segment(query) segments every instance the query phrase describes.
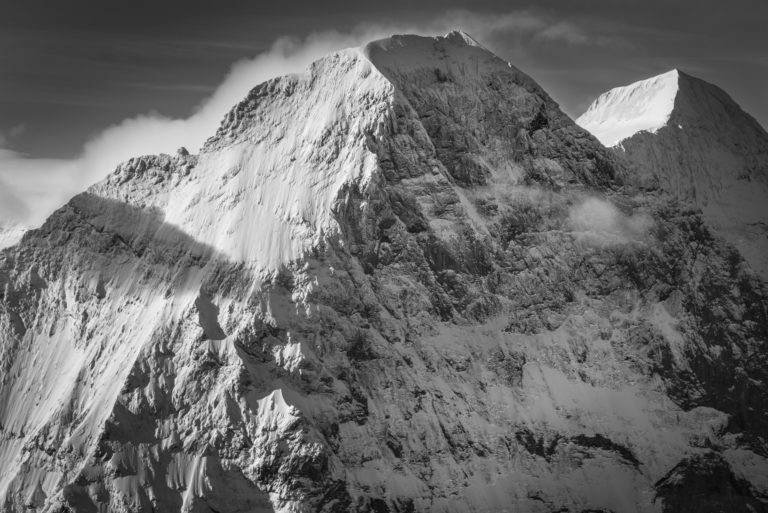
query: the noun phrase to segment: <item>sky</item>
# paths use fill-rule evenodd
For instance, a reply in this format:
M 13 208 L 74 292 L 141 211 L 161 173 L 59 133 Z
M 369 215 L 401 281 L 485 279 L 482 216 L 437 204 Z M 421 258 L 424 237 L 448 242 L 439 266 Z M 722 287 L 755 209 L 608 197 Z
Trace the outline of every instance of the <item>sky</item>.
M 261 80 L 300 69 L 326 53 L 393 33 L 437 34 L 460 28 L 538 81 L 571 117 L 577 117 L 597 95 L 609 89 L 677 68 L 722 87 L 766 128 L 768 122 L 768 38 L 765 34 L 768 4 L 765 0 L 604 0 L 556 1 L 476 0 L 469 2 L 442 0 L 368 2 L 314 1 L 295 2 L 139 0 L 129 2 L 29 0 L 23 2 L 0 0 L 0 221 L 13 218 L 34 224 L 78 191 L 109 173 L 117 163 L 139 153 L 173 152 L 182 143 L 194 150 L 214 130 L 225 112 Z

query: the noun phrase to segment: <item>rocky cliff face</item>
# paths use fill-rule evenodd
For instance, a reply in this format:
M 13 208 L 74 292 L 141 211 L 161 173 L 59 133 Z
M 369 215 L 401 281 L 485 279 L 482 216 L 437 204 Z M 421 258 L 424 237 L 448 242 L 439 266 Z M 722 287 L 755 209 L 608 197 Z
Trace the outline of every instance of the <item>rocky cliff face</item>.
M 577 122 L 594 134 L 628 161 L 630 169 L 627 181 L 645 188 L 658 188 L 701 209 L 710 227 L 737 247 L 752 266 L 764 279 L 768 279 L 768 134 L 753 117 L 746 113 L 720 88 L 674 69 L 660 76 L 609 91 L 596 100 Z
M 531 79 L 460 32 L 437 38 L 397 36 L 324 58 L 303 74 L 263 83 L 231 111 L 200 154 L 135 158 L 52 215 L 45 225 L 0 254 L 0 362 L 0 489 L 3 511 L 229 511 L 329 512 L 604 511 L 765 510 L 768 496 L 766 290 L 735 251 L 710 234 L 700 215 L 651 191 L 628 193 L 622 187 L 623 164 L 584 130 L 575 125 Z

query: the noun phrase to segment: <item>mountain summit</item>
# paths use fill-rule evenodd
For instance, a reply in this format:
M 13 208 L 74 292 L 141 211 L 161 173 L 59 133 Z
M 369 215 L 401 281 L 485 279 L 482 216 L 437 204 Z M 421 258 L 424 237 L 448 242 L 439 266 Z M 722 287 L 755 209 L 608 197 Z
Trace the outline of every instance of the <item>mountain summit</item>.
M 599 96 L 576 121 L 581 126 L 591 132 L 606 146 L 613 146 L 641 131 L 654 133 L 669 123 L 680 88 L 681 73 L 675 69 L 663 74 L 622 87 L 615 88 Z
M 733 249 L 709 233 L 698 213 L 658 195 L 621 186 L 628 170 L 619 158 L 571 120 L 531 78 L 457 31 L 442 37 L 396 36 L 326 56 L 301 73 L 261 83 L 230 111 L 199 153 L 136 157 L 72 200 L 0 257 L 0 509 L 11 512 L 377 512 L 604 511 L 759 510 L 766 507 L 768 462 L 768 371 L 766 291 Z
M 677 70 L 627 86 L 613 89 L 599 97 L 576 122 L 590 131 L 607 146 L 613 146 L 619 157 L 626 158 L 632 170 L 628 180 L 644 187 L 658 187 L 682 200 L 689 201 L 702 210 L 713 229 L 737 246 L 757 272 L 768 279 L 768 134 L 753 117 L 743 111 L 729 95 L 716 86 Z

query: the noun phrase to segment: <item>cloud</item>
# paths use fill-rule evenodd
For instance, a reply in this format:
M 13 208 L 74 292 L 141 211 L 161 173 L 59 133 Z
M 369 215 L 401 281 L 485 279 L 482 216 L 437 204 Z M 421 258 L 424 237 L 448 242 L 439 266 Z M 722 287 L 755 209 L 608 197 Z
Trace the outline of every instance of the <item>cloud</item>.
M 19 191 L 16 190 L 4 180 L 0 180 L 0 219 L 4 219 L 14 221 L 20 216 L 23 218 L 29 215 L 29 211 L 27 207 L 19 198 Z
M 579 239 L 589 244 L 600 246 L 619 244 L 642 240 L 652 226 L 652 219 L 643 212 L 626 216 L 614 205 L 608 201 L 593 197 L 590 197 L 572 207 L 569 212 L 568 223 L 571 229 L 576 232 Z
M 70 161 L 33 158 L 6 150 L 0 150 L 0 179 L 2 183 L 4 208 L 0 209 L 0 219 L 31 225 L 39 225 L 50 212 L 67 201 L 72 196 L 109 174 L 119 163 L 135 156 L 160 153 L 171 153 L 183 145 L 195 153 L 208 137 L 213 135 L 224 115 L 256 85 L 273 77 L 301 71 L 313 61 L 331 52 L 397 33 L 440 34 L 459 27 L 484 42 L 512 34 L 533 44 L 538 40 L 555 41 L 570 44 L 588 42 L 577 26 L 548 18 L 530 11 L 518 11 L 505 14 L 476 14 L 465 11 L 450 11 L 436 19 L 420 26 L 404 24 L 361 24 L 348 32 L 329 31 L 311 34 L 304 38 L 283 37 L 277 40 L 269 50 L 251 59 L 244 59 L 234 64 L 223 82 L 190 116 L 184 119 L 173 119 L 154 114 L 146 114 L 127 119 L 104 130 L 85 144 L 78 158 Z M 26 128 L 21 125 L 11 130 L 10 135 L 19 134 Z M 0 135 L 0 146 L 9 141 L 9 137 Z
M 63 203 L 67 196 L 62 196 L 62 191 L 68 191 L 72 186 L 73 178 L 77 176 L 77 161 L 50 159 L 32 159 L 23 154 L 10 150 L 0 148 L 0 226 L 18 224 L 28 225 L 34 222 L 40 222 L 48 214 Z
M 585 30 L 569 22 L 560 22 L 549 26 L 539 32 L 536 37 L 547 40 L 561 40 L 571 44 L 586 44 L 590 42 L 590 39 Z

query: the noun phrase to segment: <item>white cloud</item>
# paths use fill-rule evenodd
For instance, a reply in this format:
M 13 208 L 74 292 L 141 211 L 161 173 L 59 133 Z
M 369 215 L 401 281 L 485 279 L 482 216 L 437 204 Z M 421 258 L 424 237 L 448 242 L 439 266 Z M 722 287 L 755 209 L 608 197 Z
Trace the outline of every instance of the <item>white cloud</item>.
M 0 148 L 0 198 L 0 225 L 9 224 L 39 222 L 45 216 L 64 202 L 68 196 L 62 196 L 62 190 L 66 191 L 71 187 L 70 183 L 77 177 L 76 169 L 79 162 L 74 161 L 51 159 L 32 159 L 20 153 Z
M 572 207 L 569 212 L 568 223 L 571 229 L 585 242 L 599 246 L 626 243 L 632 241 L 642 240 L 652 226 L 652 219 L 645 213 L 638 213 L 630 215 L 625 215 L 614 205 L 608 201 L 594 197 L 590 197 Z
M 172 119 L 152 114 L 140 115 L 123 121 L 104 130 L 85 144 L 79 158 L 72 160 L 37 159 L 0 149 L 0 186 L 3 190 L 0 219 L 32 225 L 40 224 L 48 214 L 75 194 L 107 175 L 121 162 L 138 155 L 174 152 L 180 145 L 196 152 L 208 136 L 212 136 L 226 112 L 247 94 L 252 87 L 272 77 L 300 71 L 313 61 L 333 51 L 354 46 L 395 33 L 441 34 L 458 27 L 484 42 L 502 34 L 513 34 L 517 37 L 523 36 L 533 43 L 537 39 L 557 40 L 566 43 L 585 42 L 575 35 L 578 28 L 525 11 L 489 15 L 458 11 L 452 11 L 422 26 L 383 24 L 361 24 L 348 33 L 332 31 L 312 34 L 303 39 L 279 38 L 269 50 L 251 59 L 244 59 L 234 64 L 226 78 L 210 97 L 206 99 L 192 115 L 184 119 Z M 8 135 L 18 135 L 26 128 L 19 124 Z M 0 136 L 0 147 L 10 138 Z

